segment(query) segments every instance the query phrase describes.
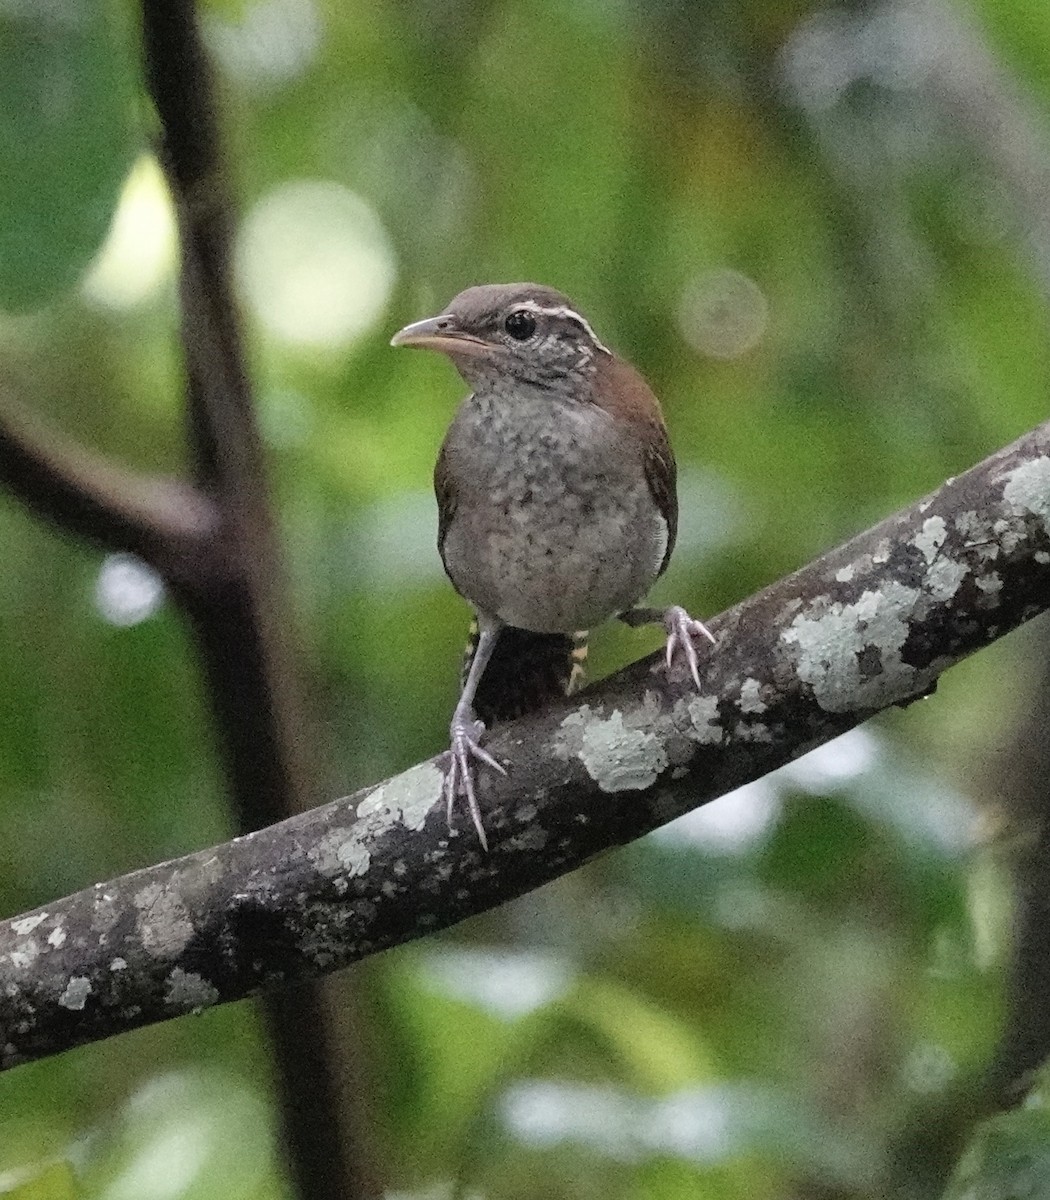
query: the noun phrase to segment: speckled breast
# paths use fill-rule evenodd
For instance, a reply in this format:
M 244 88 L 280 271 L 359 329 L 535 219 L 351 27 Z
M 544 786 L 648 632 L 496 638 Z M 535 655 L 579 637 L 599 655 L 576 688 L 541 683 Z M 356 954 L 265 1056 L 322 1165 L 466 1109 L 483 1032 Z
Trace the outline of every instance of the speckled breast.
M 456 506 L 442 552 L 447 570 L 458 591 L 483 613 L 535 632 L 566 632 L 591 627 L 638 602 L 655 580 L 666 544 L 666 526 L 652 502 L 635 447 L 622 443 L 608 418 L 600 410 L 544 396 L 516 396 L 512 398 L 471 398 L 462 407 L 446 439 L 445 460 L 455 480 Z

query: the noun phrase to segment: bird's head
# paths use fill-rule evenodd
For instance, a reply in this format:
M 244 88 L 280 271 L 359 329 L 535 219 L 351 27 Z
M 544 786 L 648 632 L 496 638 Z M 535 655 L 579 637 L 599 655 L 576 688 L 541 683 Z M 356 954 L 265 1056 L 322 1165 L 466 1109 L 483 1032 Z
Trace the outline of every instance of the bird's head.
M 470 287 L 457 295 L 439 315 L 409 324 L 392 337 L 391 345 L 430 348 L 448 356 L 471 387 L 490 387 L 509 382 L 524 383 L 547 389 L 573 389 L 593 375 L 598 356 L 610 354 L 586 320 L 562 293 L 530 282 Z

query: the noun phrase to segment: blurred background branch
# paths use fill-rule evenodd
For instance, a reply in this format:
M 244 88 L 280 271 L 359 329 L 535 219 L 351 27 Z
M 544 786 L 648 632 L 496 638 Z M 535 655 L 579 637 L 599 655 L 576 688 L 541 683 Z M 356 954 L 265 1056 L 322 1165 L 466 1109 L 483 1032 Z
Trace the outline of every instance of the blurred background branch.
M 142 25 L 147 85 L 161 125 L 160 155 L 175 201 L 181 256 L 180 294 L 193 470 L 200 487 L 217 499 L 227 526 L 227 546 L 237 565 L 226 587 L 181 594 L 198 643 L 238 826 L 243 834 L 305 810 L 317 790 L 309 764 L 317 762 L 318 745 L 312 720 L 303 703 L 295 664 L 301 653 L 285 591 L 284 572 L 268 496 L 268 470 L 257 425 L 230 278 L 231 241 L 235 223 L 222 154 L 209 64 L 200 37 L 193 0 L 144 0 Z M 337 1038 L 322 986 L 309 980 L 294 990 L 276 989 L 262 1000 L 276 1061 L 284 1137 L 291 1173 L 304 1200 L 334 1200 L 379 1195 L 362 1125 L 352 1125 L 359 1110 L 340 1102 L 340 1076 L 361 1087 L 358 1048 Z
M 1023 1102 L 1034 1081 L 1037 1070 L 1050 1054 L 1050 1013 L 1045 999 L 1050 993 L 1050 755 L 1050 668 L 1050 635 L 1044 626 L 1034 646 L 1038 667 L 1026 717 L 1020 723 L 994 787 L 1003 809 L 1003 850 L 1014 870 L 1017 906 L 1014 923 L 1014 941 L 1003 1034 L 991 1071 L 993 1094 L 998 1105 L 1010 1108 Z
M 177 212 L 181 260 L 182 338 L 186 358 L 188 419 L 196 487 L 135 476 L 82 450 L 61 448 L 51 436 L 32 438 L 9 411 L 0 444 L 0 477 L 15 495 L 63 531 L 79 534 L 104 547 L 136 553 L 159 573 L 191 621 L 198 644 L 238 829 L 245 834 L 307 808 L 315 787 L 305 764 L 316 760 L 317 746 L 298 690 L 294 625 L 284 593 L 283 569 L 268 498 L 267 467 L 256 423 L 230 280 L 230 247 L 234 218 L 222 161 L 211 79 L 191 0 L 145 0 L 142 25 L 146 79 L 161 126 L 160 149 Z M 275 989 L 262 1000 L 275 1059 L 289 1169 L 301 1197 L 322 1200 L 378 1195 L 362 1127 L 350 1126 L 355 1107 L 341 1103 L 339 1072 L 358 1083 L 356 1049 L 336 1036 L 321 985 L 308 981 L 294 990 Z
M 83 448 L 62 443 L 53 431 L 40 429 L 6 394 L 0 407 L 0 483 L 31 510 L 63 532 L 77 535 L 104 549 L 135 554 L 169 580 L 188 591 L 219 587 L 226 567 L 218 545 L 221 539 L 219 511 L 204 493 L 180 481 L 140 475 Z

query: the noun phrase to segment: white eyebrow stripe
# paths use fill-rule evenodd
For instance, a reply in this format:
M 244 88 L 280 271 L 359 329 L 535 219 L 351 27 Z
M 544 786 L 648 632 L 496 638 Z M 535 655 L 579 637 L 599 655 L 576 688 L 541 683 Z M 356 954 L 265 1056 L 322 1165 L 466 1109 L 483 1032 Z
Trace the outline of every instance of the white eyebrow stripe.
M 611 351 L 602 343 L 587 320 L 574 310 L 566 306 L 545 307 L 529 301 L 522 303 L 519 307 L 539 315 L 567 318 L 576 322 L 584 329 L 599 350 L 611 356 Z

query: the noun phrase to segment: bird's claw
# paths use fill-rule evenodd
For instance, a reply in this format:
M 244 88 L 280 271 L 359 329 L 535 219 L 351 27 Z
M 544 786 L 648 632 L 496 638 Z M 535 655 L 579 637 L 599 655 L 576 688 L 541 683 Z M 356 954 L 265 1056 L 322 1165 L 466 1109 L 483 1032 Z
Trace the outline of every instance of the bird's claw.
M 667 633 L 666 652 L 666 665 L 668 669 L 672 667 L 676 651 L 680 650 L 686 660 L 692 678 L 698 690 L 701 689 L 698 656 L 693 641 L 694 636 L 704 636 L 713 646 L 716 642 L 715 637 L 703 622 L 690 616 L 684 608 L 678 605 L 669 607 L 664 616 L 664 625 Z
M 507 774 L 506 769 L 480 745 L 480 739 L 485 730 L 484 724 L 477 720 L 467 723 L 453 723 L 449 756 L 450 760 L 444 783 L 447 819 L 451 831 L 453 806 L 458 795 L 464 797 L 483 848 L 488 851 L 488 844 L 474 787 L 474 773 L 472 759 L 482 762 L 503 775 Z

